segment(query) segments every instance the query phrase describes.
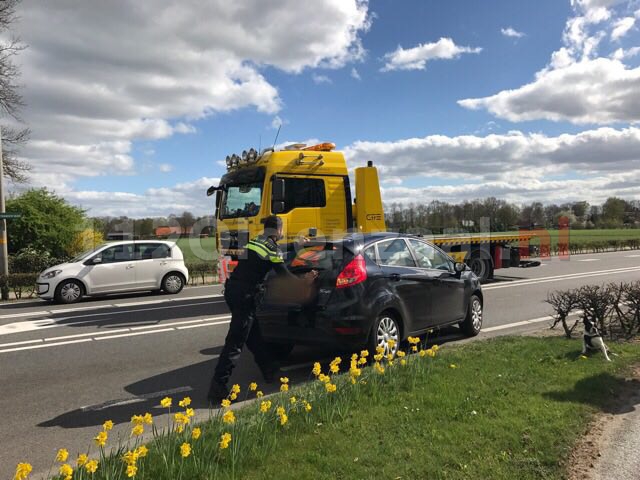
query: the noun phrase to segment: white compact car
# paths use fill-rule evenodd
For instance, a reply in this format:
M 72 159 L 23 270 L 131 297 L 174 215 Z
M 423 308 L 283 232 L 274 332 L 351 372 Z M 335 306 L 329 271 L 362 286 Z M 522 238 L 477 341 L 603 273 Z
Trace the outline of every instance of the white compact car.
M 37 291 L 40 298 L 65 303 L 73 303 L 78 301 L 85 295 L 91 295 L 137 291 L 164 291 L 171 294 L 178 294 L 189 280 L 188 270 L 185 266 L 182 251 L 175 243 L 166 241 L 122 241 L 105 244 L 82 254 L 67 263 L 54 266 L 41 273 L 37 281 Z

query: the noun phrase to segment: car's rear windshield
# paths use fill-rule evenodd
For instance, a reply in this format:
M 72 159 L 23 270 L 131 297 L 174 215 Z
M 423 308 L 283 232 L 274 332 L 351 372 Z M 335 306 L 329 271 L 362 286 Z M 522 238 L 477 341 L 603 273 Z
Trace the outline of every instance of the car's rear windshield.
M 352 256 L 349 250 L 345 248 L 341 242 L 335 244 L 313 245 L 300 249 L 296 252 L 290 252 L 287 258 L 287 265 L 291 271 L 307 271 L 313 269 L 323 271 L 334 271 L 340 268 L 346 256 Z

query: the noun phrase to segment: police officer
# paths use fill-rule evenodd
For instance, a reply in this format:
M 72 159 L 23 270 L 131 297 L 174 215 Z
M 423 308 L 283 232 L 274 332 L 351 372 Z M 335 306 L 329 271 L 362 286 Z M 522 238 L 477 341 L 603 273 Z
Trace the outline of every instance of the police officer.
M 252 353 L 265 379 L 269 384 L 273 381 L 279 369 L 262 339 L 258 323 L 255 317 L 255 296 L 258 286 L 263 282 L 266 275 L 273 269 L 278 274 L 298 279 L 289 272 L 285 265 L 276 242 L 282 238 L 282 220 L 276 216 L 270 216 L 265 221 L 264 233 L 251 240 L 246 247 L 247 255 L 245 259 L 241 259 L 225 284 L 224 296 L 232 315 L 229 330 L 212 379 L 208 395 L 209 402 L 218 406 L 222 399 L 227 398 L 229 394 L 227 383 L 245 343 Z M 307 283 L 312 283 L 318 274 L 317 270 L 306 274 L 303 279 Z

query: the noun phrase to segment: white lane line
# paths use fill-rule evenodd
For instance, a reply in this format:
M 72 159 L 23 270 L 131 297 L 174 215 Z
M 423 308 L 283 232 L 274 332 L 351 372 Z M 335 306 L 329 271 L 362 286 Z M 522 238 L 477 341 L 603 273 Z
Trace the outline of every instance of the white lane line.
M 157 398 L 193 391 L 193 388 L 189 386 L 184 386 L 157 392 L 142 394 L 133 398 L 113 400 L 94 405 L 80 407 L 80 411 L 91 411 L 102 410 L 108 408 L 143 402 L 150 399 Z
M 640 254 L 632 254 L 634 255 L 628 255 L 624 257 L 626 258 L 639 258 L 640 256 Z
M 544 283 L 591 277 L 597 276 L 610 275 L 629 272 L 640 271 L 640 266 L 636 266 L 634 267 L 629 267 L 618 269 L 579 273 L 556 276 L 513 281 L 508 283 L 487 286 L 482 288 L 483 291 L 504 288 L 508 288 Z
M 223 296 L 222 294 L 211 294 L 209 295 L 205 295 L 185 297 L 137 302 L 116 303 L 110 304 L 103 304 L 92 306 L 65 308 L 38 311 L 30 312 L 0 315 L 0 319 L 9 319 L 33 316 L 50 315 L 55 315 L 61 313 L 71 313 L 80 311 L 108 309 L 114 308 L 131 307 L 139 305 L 146 305 L 166 303 L 185 302 L 185 301 L 198 300 L 208 298 L 219 298 Z M 182 305 L 186 306 L 190 305 Z
M 14 348 L 0 350 L 0 353 L 6 353 L 18 351 L 45 348 L 56 346 L 61 346 L 78 343 L 90 342 L 93 340 L 89 338 L 87 339 L 71 340 L 69 341 L 56 343 L 44 344 L 33 345 L 29 346 Z
M 538 323 L 548 321 L 553 321 L 555 317 L 548 315 L 550 316 L 545 316 L 527 320 L 491 327 L 486 328 L 482 328 L 481 332 L 489 332 L 501 330 L 526 325 Z M 568 318 L 574 317 L 583 313 L 581 310 L 571 313 Z
M 587 259 L 579 259 L 576 261 L 583 262 L 590 262 L 601 261 L 601 259 L 597 258 L 591 258 Z
M 178 322 L 173 322 L 170 324 L 161 324 L 154 326 L 155 330 L 133 331 L 137 327 L 117 329 L 106 332 L 93 332 L 31 340 L 0 344 L 0 353 L 29 349 L 31 347 L 24 347 L 19 349 L 5 348 L 32 343 L 36 343 L 44 345 L 30 346 L 41 348 L 52 346 L 57 346 L 76 342 L 60 342 L 60 340 L 83 338 L 82 342 L 89 341 L 94 341 L 156 333 L 181 330 L 187 329 L 192 326 L 178 326 L 180 325 L 197 323 L 196 327 L 216 326 L 230 323 L 231 314 L 195 320 Z M 170 325 L 173 325 L 169 328 L 164 328 Z M 118 336 L 113 334 L 118 332 Z
M 174 331 L 174 328 L 164 328 L 166 329 L 153 330 L 143 331 L 139 332 L 114 335 L 105 336 L 96 338 L 93 340 L 99 341 L 112 339 L 126 337 L 138 336 L 165 332 Z

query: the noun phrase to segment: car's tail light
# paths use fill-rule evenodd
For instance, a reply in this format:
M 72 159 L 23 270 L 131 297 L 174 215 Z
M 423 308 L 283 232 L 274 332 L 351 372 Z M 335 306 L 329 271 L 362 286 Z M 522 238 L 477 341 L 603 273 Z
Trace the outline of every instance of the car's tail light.
M 367 274 L 365 260 L 362 255 L 357 255 L 342 271 L 339 275 L 336 281 L 336 288 L 345 288 L 364 282 L 367 278 Z

